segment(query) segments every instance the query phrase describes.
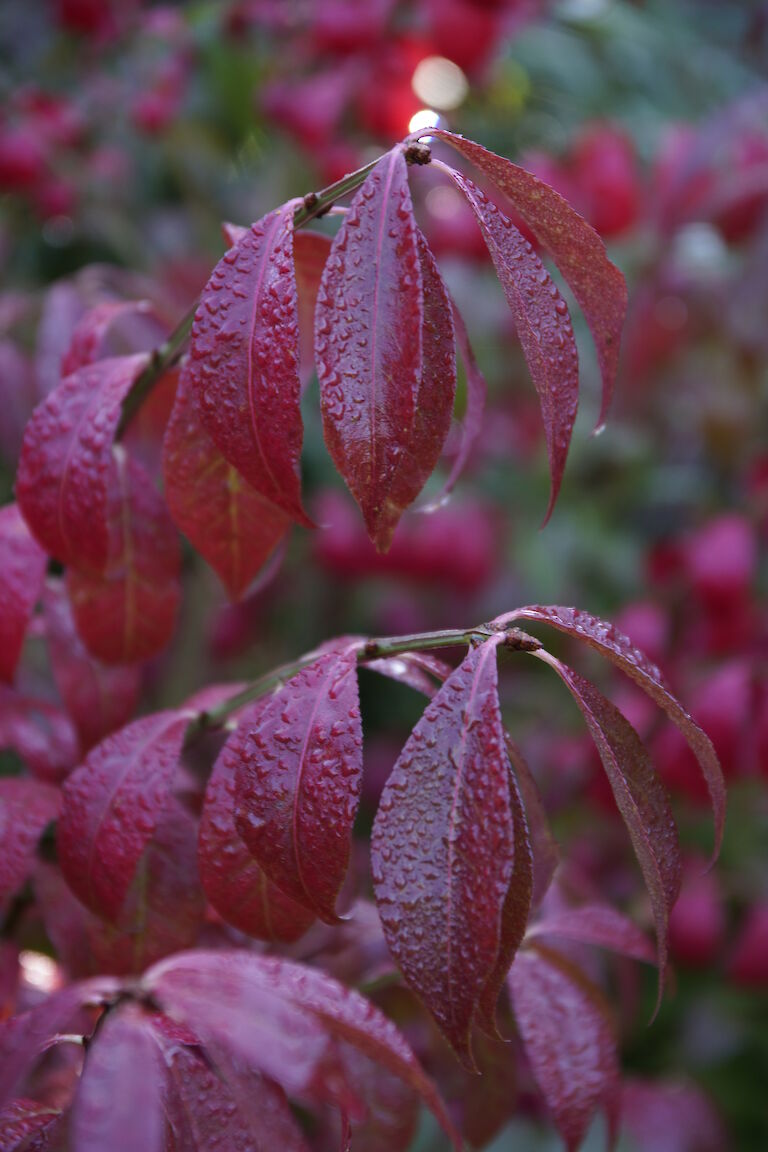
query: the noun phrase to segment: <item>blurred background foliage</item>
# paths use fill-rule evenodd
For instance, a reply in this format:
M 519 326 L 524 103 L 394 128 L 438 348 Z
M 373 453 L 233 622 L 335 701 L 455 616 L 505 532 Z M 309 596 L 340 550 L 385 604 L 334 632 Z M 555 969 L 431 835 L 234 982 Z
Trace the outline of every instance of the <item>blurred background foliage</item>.
M 220 221 L 247 223 L 288 198 L 324 186 L 433 118 L 532 169 L 563 192 L 599 228 L 630 284 L 630 309 L 616 401 L 606 430 L 592 437 L 600 387 L 588 340 L 582 338 L 582 402 L 562 494 L 551 523 L 539 532 L 549 487 L 537 402 L 506 309 L 470 213 L 429 170 L 413 173 L 417 211 L 462 309 L 490 392 L 483 434 L 450 503 L 431 514 L 406 514 L 388 557 L 377 558 L 323 448 L 316 395 L 307 391 L 304 465 L 307 499 L 322 527 L 312 534 L 298 529 L 242 602 L 229 606 L 214 575 L 187 550 L 184 605 L 173 648 L 145 671 L 144 708 L 175 702 L 206 682 L 250 676 L 342 632 L 390 633 L 474 623 L 527 601 L 575 604 L 616 621 L 654 658 L 715 741 L 730 781 L 730 815 L 722 864 L 702 878 L 710 828 L 702 788 L 682 743 L 622 681 L 606 685 L 647 740 L 675 800 L 691 872 L 671 927 L 676 980 L 652 1029 L 653 978 L 616 973 L 624 1065 L 632 1081 L 625 1098 L 624 1148 L 655 1152 L 768 1147 L 765 1071 L 768 1066 L 768 711 L 765 542 L 768 535 L 768 5 L 751 0 L 413 0 L 250 0 L 154 5 L 133 0 L 6 0 L 0 7 L 0 497 L 9 500 L 21 432 L 35 402 L 57 382 L 60 360 L 79 315 L 102 299 L 152 300 L 162 330 L 190 306 L 224 247 Z M 532 761 L 564 848 L 568 885 L 584 896 L 597 889 L 647 919 L 634 865 L 575 711 L 545 670 L 511 663 L 504 681 L 510 725 Z M 421 705 L 404 691 L 361 678 L 370 742 L 367 826 L 377 791 Z M 519 1115 L 495 1137 L 494 1150 L 558 1147 L 526 1082 L 518 1084 Z M 51 696 L 50 676 L 32 638 L 24 673 L 30 692 Z M 167 411 L 160 397 L 141 418 L 139 434 L 154 447 Z M 419 1147 L 439 1146 L 426 1128 Z

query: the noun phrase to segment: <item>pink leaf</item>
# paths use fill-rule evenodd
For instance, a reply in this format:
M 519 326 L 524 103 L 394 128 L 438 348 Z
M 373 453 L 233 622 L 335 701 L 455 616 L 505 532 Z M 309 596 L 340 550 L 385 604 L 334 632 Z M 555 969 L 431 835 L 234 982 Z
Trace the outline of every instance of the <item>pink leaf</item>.
M 42 1152 L 50 1146 L 48 1139 L 51 1127 L 57 1122 L 61 1114 L 57 1109 L 30 1099 L 17 1099 L 0 1111 L 0 1152 Z
M 351 845 L 351 834 L 359 798 L 362 768 L 362 732 L 358 697 L 355 650 L 325 652 L 293 677 L 267 701 L 252 725 L 242 724 L 220 754 L 236 772 L 238 805 L 235 825 L 248 848 L 268 877 L 287 895 L 329 923 L 336 921 L 335 902 L 347 869 Z
M 36 780 L 18 777 L 0 778 L 0 905 L 4 904 L 23 884 L 31 868 L 37 843 L 45 828 L 58 814 L 60 799 L 58 789 Z
M 364 667 L 395 681 L 406 685 L 430 698 L 437 692 L 436 680 L 442 683 L 450 674 L 452 670 L 448 664 L 429 653 L 406 652 L 399 655 L 365 661 Z
M 483 172 L 510 201 L 517 212 L 555 262 L 572 291 L 584 315 L 595 343 L 603 384 L 603 397 L 599 422 L 604 422 L 609 408 L 618 366 L 621 334 L 627 308 L 627 289 L 623 275 L 607 258 L 604 244 L 595 230 L 551 187 L 524 169 L 470 141 L 441 129 L 430 129 L 430 133 L 446 141 Z
M 423 295 L 418 245 L 403 151 L 398 146 L 378 163 L 357 193 L 334 241 L 321 281 L 315 317 L 315 354 L 319 381 L 325 442 L 336 466 L 362 509 L 369 535 L 381 552 L 388 548 L 393 528 L 387 506 L 401 459 L 411 439 L 422 367 Z
M 102 572 L 109 560 L 109 483 L 112 466 L 112 442 L 121 416 L 123 399 L 149 359 L 144 354 L 100 361 L 68 376 L 36 409 L 26 428 L 16 483 L 17 500 L 31 531 L 47 552 L 63 563 Z
M 173 411 L 165 435 L 163 449 L 163 468 L 166 498 L 170 512 L 177 526 L 218 573 L 233 600 L 242 595 L 292 524 L 289 516 L 258 493 L 223 456 L 203 426 L 191 395 L 188 362 L 182 370 Z
M 77 761 L 79 753 L 77 735 L 69 717 L 61 708 L 46 701 L 20 695 L 0 684 L 0 749 L 12 749 L 18 754 L 32 773 L 46 780 L 57 781 L 69 771 Z
M 58 853 L 64 875 L 75 893 L 89 908 L 107 919 L 114 919 L 121 909 L 140 858 L 157 826 L 159 817 L 168 801 L 190 715 L 167 710 L 137 720 L 109 737 L 90 752 L 84 763 L 70 775 L 64 786 L 63 805 L 57 832 Z
M 509 772 L 497 692 L 496 649 L 497 639 L 472 649 L 434 697 L 410 737 L 385 786 L 373 828 L 371 854 L 375 894 L 389 948 L 406 979 L 423 1000 L 461 1058 L 472 1066 L 470 1035 L 483 989 L 494 972 L 501 941 L 501 917 L 513 869 L 513 818 L 510 806 Z
M 28 625 L 41 590 L 46 564 L 46 555 L 30 534 L 17 505 L 11 504 L 0 508 L 0 680 L 12 682 L 21 653 Z
M 644 933 L 629 919 L 608 905 L 598 904 L 589 904 L 550 913 L 530 927 L 527 934 L 529 939 L 537 937 L 554 937 L 604 948 L 647 963 L 654 963 L 654 952 Z
M 293 255 L 293 220 L 296 204 L 290 202 L 256 222 L 220 260 L 204 290 L 195 317 L 190 346 L 189 379 L 206 429 L 223 455 L 257 492 L 303 524 L 309 523 L 301 504 L 299 465 L 303 430 L 300 409 L 298 308 Z
M 61 365 L 61 376 L 66 377 L 84 367 L 105 357 L 105 341 L 112 324 L 121 317 L 133 313 L 145 313 L 150 311 L 151 307 L 146 301 L 117 301 L 111 300 L 102 302 L 89 310 L 79 319 L 72 333 L 69 348 L 62 358 Z
M 566 303 L 535 252 L 512 223 L 472 181 L 451 168 L 451 176 L 475 212 L 515 321 L 516 328 L 534 384 L 539 394 L 547 444 L 551 478 L 551 491 L 545 521 L 549 519 L 559 491 L 578 404 L 578 355 Z

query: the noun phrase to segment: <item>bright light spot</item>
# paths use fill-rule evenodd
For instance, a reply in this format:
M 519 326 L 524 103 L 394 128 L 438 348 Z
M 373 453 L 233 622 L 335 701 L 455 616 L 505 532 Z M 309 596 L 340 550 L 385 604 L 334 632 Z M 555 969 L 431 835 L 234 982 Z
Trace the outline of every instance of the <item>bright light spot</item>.
M 412 87 L 414 92 L 424 103 L 440 110 L 451 110 L 460 106 L 466 98 L 469 90 L 467 79 L 461 68 L 451 60 L 440 56 L 430 56 L 420 61 L 415 70 L 412 79 Z
M 62 984 L 60 970 L 54 960 L 43 954 L 32 951 L 22 951 L 19 956 L 19 962 L 22 972 L 24 981 L 29 985 L 44 992 L 52 992 Z
M 433 188 L 428 191 L 425 198 L 426 206 L 431 215 L 437 219 L 448 220 L 454 217 L 461 208 L 463 203 L 462 197 L 454 188 L 442 185 Z
M 413 133 L 421 130 L 438 126 L 440 119 L 439 113 L 431 109 L 421 109 L 412 116 L 409 123 L 409 132 Z

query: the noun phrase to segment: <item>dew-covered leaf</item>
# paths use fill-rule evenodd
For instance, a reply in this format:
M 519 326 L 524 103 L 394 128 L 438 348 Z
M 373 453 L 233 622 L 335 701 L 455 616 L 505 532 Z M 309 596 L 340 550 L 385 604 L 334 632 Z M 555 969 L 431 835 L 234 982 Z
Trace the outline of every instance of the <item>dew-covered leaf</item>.
M 60 803 L 60 792 L 52 786 L 34 779 L 19 777 L 0 778 L 0 907 L 23 885 L 30 870 L 38 841 L 47 825 L 57 817 Z
M 53 1125 L 57 1123 L 61 1115 L 60 1110 L 34 1100 L 21 1098 L 14 1101 L 0 1110 L 0 1152 L 41 1152 L 50 1147 L 48 1136 Z
M 360 506 L 370 537 L 381 552 L 388 548 L 394 527 L 387 506 L 403 454 L 407 449 L 412 435 L 422 368 L 423 297 L 419 252 L 403 151 L 398 146 L 379 162 L 356 194 L 333 244 L 322 276 L 315 315 L 315 356 L 319 381 L 325 441 L 333 461 Z
M 357 663 L 354 649 L 327 651 L 298 673 L 268 699 L 251 725 L 242 723 L 220 754 L 236 772 L 237 806 L 236 825 L 241 837 L 264 872 L 284 893 L 327 922 L 336 921 L 335 902 L 346 872 L 351 846 L 351 834 L 359 798 L 362 768 L 362 733 L 357 683 Z
M 298 298 L 299 330 L 299 365 L 302 388 L 306 387 L 314 371 L 314 315 L 321 278 L 331 247 L 331 238 L 323 234 L 301 229 L 295 234 L 294 247 L 295 270 Z
M 0 508 L 0 681 L 12 682 L 21 653 L 28 625 L 42 586 L 46 564 L 46 555 L 30 533 L 17 505 L 10 504 Z
M 399 655 L 365 661 L 363 666 L 395 681 L 406 685 L 430 698 L 434 695 L 438 687 L 450 674 L 452 670 L 450 666 L 439 658 L 427 652 L 406 652 Z

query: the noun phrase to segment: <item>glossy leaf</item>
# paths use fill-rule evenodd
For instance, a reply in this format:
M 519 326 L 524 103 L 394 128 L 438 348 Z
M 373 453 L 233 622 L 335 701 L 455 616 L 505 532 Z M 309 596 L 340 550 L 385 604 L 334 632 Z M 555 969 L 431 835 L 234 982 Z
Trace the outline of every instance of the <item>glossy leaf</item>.
M 627 289 L 623 274 L 608 259 L 601 237 L 568 203 L 560 194 L 526 170 L 466 139 L 441 129 L 435 129 L 433 134 L 451 145 L 480 170 L 510 201 L 519 215 L 553 259 L 572 291 L 585 317 L 595 344 L 603 382 L 600 424 L 605 420 L 610 404 L 618 367 L 620 342 L 627 306 Z
M 364 667 L 377 672 L 392 680 L 406 685 L 430 698 L 434 695 L 438 687 L 438 682 L 442 683 L 451 673 L 451 667 L 439 658 L 427 652 L 408 652 L 395 656 L 370 660 L 364 662 Z
M 12 682 L 21 653 L 28 625 L 41 590 L 46 564 L 46 555 L 30 534 L 17 505 L 11 504 L 0 508 L 0 681 Z
M 577 350 L 566 303 L 530 244 L 492 201 L 470 179 L 451 169 L 452 177 L 475 213 L 514 318 L 517 332 L 540 401 L 548 452 L 551 478 L 551 492 L 545 520 L 551 515 L 560 487 L 577 410 L 579 381 Z
M 162 1069 L 148 1018 L 132 1007 L 125 1007 L 109 1013 L 88 1048 L 82 1073 L 72 1105 L 70 1125 L 72 1146 L 78 1152 L 138 1152 L 164 1152 L 164 1123 L 162 1085 Z
M 47 644 L 52 671 L 61 697 L 77 728 L 82 748 L 86 752 L 110 733 L 128 723 L 135 711 L 141 687 L 141 673 L 137 666 L 110 668 L 101 664 L 89 655 L 78 635 L 65 589 L 59 580 L 50 579 L 44 584 L 43 603 Z
M 180 595 L 179 575 L 180 557 L 176 532 L 165 503 L 144 471 L 116 446 L 109 492 L 110 559 L 104 575 L 92 575 L 74 568 L 67 571 L 67 587 L 78 632 L 90 654 L 107 664 L 129 663 L 149 658 L 163 649 L 173 634 Z
M 472 1064 L 470 1034 L 485 987 L 494 974 L 502 938 L 502 913 L 513 870 L 513 816 L 510 806 L 509 771 L 497 692 L 496 639 L 472 649 L 431 701 L 406 744 L 383 791 L 372 834 L 371 855 L 375 894 L 389 948 L 408 982 L 420 996 L 463 1061 Z
M 314 914 L 288 897 L 270 881 L 253 858 L 238 834 L 235 826 L 236 772 L 238 761 L 235 756 L 223 754 L 217 760 L 207 786 L 200 824 L 198 858 L 202 885 L 210 902 L 224 920 L 246 934 L 268 940 L 289 943 L 299 938 L 314 920 Z M 267 702 L 263 698 L 241 715 L 239 723 L 244 727 L 253 727 Z
M 257 492 L 300 522 L 309 523 L 301 505 L 299 462 L 303 430 L 300 409 L 298 308 L 293 253 L 293 220 L 296 204 L 292 201 L 257 221 L 218 262 L 201 296 L 192 331 L 188 372 L 190 383 L 206 429 L 229 464 L 233 465 Z
M 90 752 L 84 763 L 70 775 L 64 786 L 62 811 L 57 830 L 58 854 L 65 877 L 79 899 L 90 909 L 107 919 L 116 918 L 124 901 L 140 858 L 157 826 L 158 818 L 168 801 L 190 715 L 173 711 L 165 711 L 141 718 L 107 738 Z
M 378 163 L 356 194 L 334 242 L 320 283 L 315 318 L 315 348 L 325 441 L 333 461 L 361 507 L 369 535 L 380 551 L 386 551 L 392 537 L 394 509 L 388 507 L 402 455 L 411 441 L 422 369 L 423 298 L 420 258 L 403 151 L 398 146 Z
M 323 234 L 302 229 L 295 234 L 294 247 L 295 270 L 298 298 L 299 328 L 299 363 L 302 388 L 306 387 L 314 371 L 314 316 L 321 278 L 331 247 L 331 239 Z
M 644 933 L 629 919 L 608 905 L 600 904 L 587 904 L 548 913 L 528 929 L 528 938 L 553 937 L 604 948 L 637 960 L 653 963 L 655 959 L 653 948 Z
M 184 364 L 174 406 L 166 431 L 163 446 L 163 470 L 168 507 L 177 526 L 216 571 L 233 600 L 242 595 L 290 527 L 291 517 L 259 494 L 225 458 L 216 446 L 201 422 L 190 388 L 188 364 Z
M 28 696 L 23 696 L 0 684 L 0 750 L 11 749 L 18 755 L 33 774 L 47 781 L 58 781 L 76 764 L 79 753 L 77 734 L 68 715 L 59 706 Z
M 96 572 L 104 571 L 110 556 L 109 493 L 112 464 L 112 443 L 122 411 L 122 401 L 149 359 L 144 355 L 106 359 L 85 367 L 66 378 L 36 409 L 26 428 L 16 480 L 17 500 L 27 523 L 40 544 L 60 562 Z
M 574 1152 L 579 1148 L 596 1110 L 602 1105 L 611 1117 L 617 1105 L 618 1073 L 615 1041 L 599 991 L 576 967 L 559 954 L 541 949 L 520 951 L 511 969 L 509 980 L 515 1015 L 533 1073 L 569 1151 Z
M 0 906 L 12 897 L 25 881 L 30 870 L 38 840 L 49 823 L 57 817 L 61 796 L 56 788 L 37 780 L 19 777 L 0 778 Z
M 336 921 L 335 902 L 346 872 L 351 846 L 351 834 L 359 798 L 362 768 L 362 735 L 354 648 L 326 652 L 288 681 L 265 704 L 252 725 L 242 724 L 220 754 L 236 772 L 237 802 L 236 826 L 242 838 L 263 871 L 284 893 L 329 923 Z

